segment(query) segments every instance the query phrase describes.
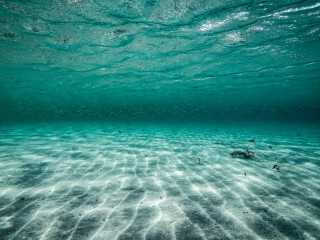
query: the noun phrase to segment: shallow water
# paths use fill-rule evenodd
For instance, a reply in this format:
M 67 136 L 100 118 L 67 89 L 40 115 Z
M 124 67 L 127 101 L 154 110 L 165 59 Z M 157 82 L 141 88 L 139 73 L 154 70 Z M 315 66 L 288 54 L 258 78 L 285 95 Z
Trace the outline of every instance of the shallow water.
M 0 0 L 0 240 L 44 239 L 99 239 L 103 240 L 166 239 L 180 240 L 219 239 L 319 239 L 320 231 L 320 0 L 197 0 L 45 0 Z
M 320 234 L 320 197 L 319 160 L 320 154 L 319 127 L 301 126 L 266 126 L 261 127 L 204 125 L 200 126 L 184 126 L 140 124 L 58 123 L 60 124 L 25 124 L 1 127 L 0 136 L 0 191 L 1 195 L 0 216 L 0 239 L 317 239 Z M 231 158 L 231 151 L 248 149 L 255 152 L 255 157 L 250 159 Z M 278 165 L 280 170 L 273 169 L 273 165 Z
M 137 119 L 144 121 L 153 120 L 197 119 L 220 120 L 230 119 L 254 121 L 258 119 L 283 120 L 320 121 L 320 84 L 319 80 L 320 58 L 320 5 L 318 1 L 284 0 L 279 1 L 227 0 L 205 0 L 201 1 L 181 0 L 123 0 L 119 1 L 97 0 L 80 0 L 16 1 L 0 0 L 0 110 L 0 121 L 70 119 L 128 120 Z

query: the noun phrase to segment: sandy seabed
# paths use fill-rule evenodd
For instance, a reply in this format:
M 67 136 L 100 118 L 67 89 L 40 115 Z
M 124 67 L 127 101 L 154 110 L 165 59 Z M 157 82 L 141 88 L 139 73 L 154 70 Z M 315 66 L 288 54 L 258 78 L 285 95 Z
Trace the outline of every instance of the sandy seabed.
M 156 239 L 247 239 L 319 239 L 320 233 L 320 129 L 315 127 L 293 128 L 288 129 L 278 128 L 259 128 L 253 129 L 230 127 L 181 127 L 133 125 L 127 124 L 119 125 L 69 124 L 48 125 L 44 124 L 32 125 L 0 126 L 0 239 Z M 234 158 L 229 154 L 235 150 L 247 150 L 255 151 L 255 156 L 251 159 Z M 272 167 L 277 164 L 281 170 Z

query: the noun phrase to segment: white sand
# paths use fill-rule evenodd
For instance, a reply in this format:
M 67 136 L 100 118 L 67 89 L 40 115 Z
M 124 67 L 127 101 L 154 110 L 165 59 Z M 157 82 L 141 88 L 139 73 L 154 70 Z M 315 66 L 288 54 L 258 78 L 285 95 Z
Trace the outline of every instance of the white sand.
M 317 239 L 320 235 L 320 153 L 319 128 L 286 129 L 258 128 L 254 129 L 226 128 L 204 127 L 184 128 L 125 125 L 108 125 L 80 124 L 72 126 L 63 124 L 55 126 L 39 125 L 0 127 L 0 239 Z M 234 150 L 243 150 L 247 148 L 255 152 L 255 158 L 247 160 L 232 158 L 229 154 Z M 280 166 L 280 172 L 272 168 L 276 164 Z M 248 141 L 254 139 L 254 144 Z

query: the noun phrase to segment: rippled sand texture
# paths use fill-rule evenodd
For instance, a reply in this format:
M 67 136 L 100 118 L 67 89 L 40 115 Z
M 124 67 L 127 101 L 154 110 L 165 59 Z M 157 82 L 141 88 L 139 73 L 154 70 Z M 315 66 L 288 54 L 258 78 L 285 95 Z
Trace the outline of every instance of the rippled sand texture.
M 188 129 L 160 128 L 124 126 L 120 127 L 80 127 L 43 126 L 0 127 L 0 239 L 183 239 L 317 239 L 320 235 L 320 195 L 319 164 L 320 150 L 319 131 L 248 132 L 209 128 Z M 246 160 L 231 158 L 230 154 L 233 150 L 248 148 L 255 151 L 255 159 Z M 280 165 L 280 172 L 272 168 L 276 164 Z M 253 137 L 255 142 L 249 142 Z

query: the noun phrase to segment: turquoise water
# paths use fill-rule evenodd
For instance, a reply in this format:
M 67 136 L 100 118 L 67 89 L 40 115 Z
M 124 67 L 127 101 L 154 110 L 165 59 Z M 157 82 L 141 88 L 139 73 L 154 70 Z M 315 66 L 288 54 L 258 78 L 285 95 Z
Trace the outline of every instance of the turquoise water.
M 0 239 L 190 239 L 319 239 L 320 227 L 320 1 L 252 1 L 128 0 L 117 1 L 91 0 L 10 1 L 0 0 Z
M 215 127 L 208 125 L 194 126 L 107 123 L 61 123 L 51 124 L 23 124 L 0 127 L 0 231 L 1 239 L 318 239 L 320 232 L 320 193 L 320 143 L 319 139 L 320 129 L 316 127 L 294 126 L 268 126 L 260 127 L 220 125 Z M 248 149 L 256 154 L 253 159 L 234 158 L 229 154 L 238 149 Z M 273 167 L 279 165 L 279 170 Z
M 320 3 L 316 1 L 254 1 L 250 0 L 232 1 L 109 1 L 104 0 L 88 1 L 8 1 L 0 0 L 0 48 L 1 54 L 0 73 L 1 119 L 7 120 L 72 119 L 137 119 L 141 120 L 176 119 L 236 119 L 256 120 L 260 119 L 281 120 L 285 119 L 319 120 L 320 90 L 319 77 L 320 41 L 319 16 Z

